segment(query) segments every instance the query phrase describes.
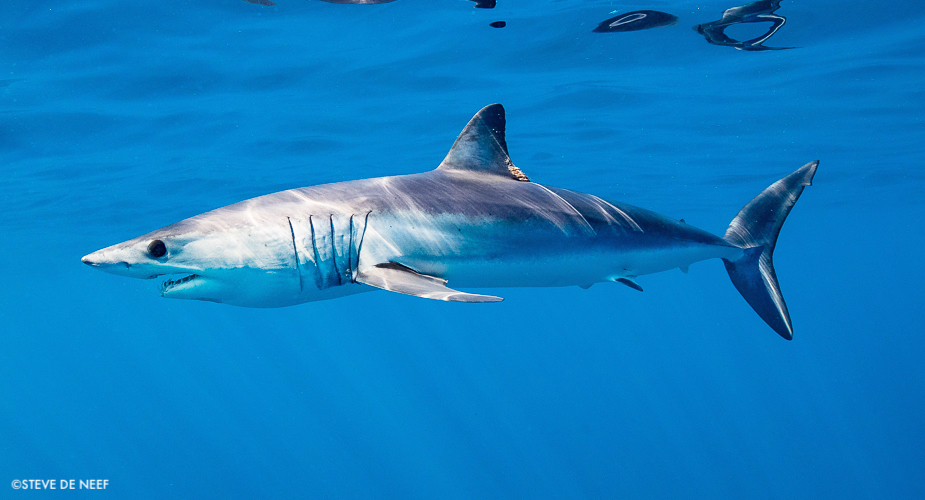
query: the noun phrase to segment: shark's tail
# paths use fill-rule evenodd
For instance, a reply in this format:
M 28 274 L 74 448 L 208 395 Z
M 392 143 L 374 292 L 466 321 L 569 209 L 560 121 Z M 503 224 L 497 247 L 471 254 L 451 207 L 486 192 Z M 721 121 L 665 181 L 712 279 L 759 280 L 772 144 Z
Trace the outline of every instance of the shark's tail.
M 787 216 L 805 188 L 811 184 L 819 162 L 814 160 L 773 184 L 746 205 L 732 221 L 724 236 L 725 241 L 745 250 L 744 255 L 735 261 L 723 259 L 727 271 L 735 287 L 761 318 L 781 336 L 788 340 L 792 339 L 793 330 L 788 310 L 780 290 L 772 260 L 772 256 L 780 230 Z

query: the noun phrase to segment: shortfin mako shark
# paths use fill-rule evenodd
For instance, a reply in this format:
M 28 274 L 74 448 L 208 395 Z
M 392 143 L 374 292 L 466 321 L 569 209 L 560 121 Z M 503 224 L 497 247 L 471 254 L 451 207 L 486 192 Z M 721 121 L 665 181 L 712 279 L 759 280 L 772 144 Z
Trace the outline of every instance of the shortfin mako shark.
M 805 187 L 810 185 L 819 162 L 810 162 L 767 188 L 740 211 L 722 237 L 644 209 L 591 195 L 534 183 L 510 160 L 505 139 L 505 110 L 499 103 L 481 109 L 466 126 L 438 168 L 424 173 L 359 180 L 288 190 L 255 198 L 204 213 L 84 256 L 82 262 L 112 274 L 146 279 L 178 274 L 160 286 L 162 297 L 202 300 L 249 307 L 281 307 L 379 289 L 432 299 L 463 302 L 497 302 L 502 298 L 459 291 L 446 285 L 463 288 L 583 286 L 612 280 L 642 291 L 636 277 L 677 268 L 686 271 L 691 263 L 720 257 L 734 285 L 763 320 L 783 338 L 792 339 L 792 324 L 771 260 L 781 226 Z

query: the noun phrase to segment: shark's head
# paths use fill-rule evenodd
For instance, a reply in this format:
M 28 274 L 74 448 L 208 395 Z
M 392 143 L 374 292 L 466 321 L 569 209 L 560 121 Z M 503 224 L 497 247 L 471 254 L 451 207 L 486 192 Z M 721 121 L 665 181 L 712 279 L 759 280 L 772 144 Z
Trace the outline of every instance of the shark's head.
M 162 297 L 200 300 L 263 308 L 299 294 L 299 282 L 291 245 L 291 238 L 287 240 L 289 229 L 281 224 L 254 224 L 245 218 L 230 218 L 214 212 L 198 216 L 97 251 L 83 257 L 82 262 L 102 271 L 123 276 L 145 279 L 166 277 L 159 288 Z

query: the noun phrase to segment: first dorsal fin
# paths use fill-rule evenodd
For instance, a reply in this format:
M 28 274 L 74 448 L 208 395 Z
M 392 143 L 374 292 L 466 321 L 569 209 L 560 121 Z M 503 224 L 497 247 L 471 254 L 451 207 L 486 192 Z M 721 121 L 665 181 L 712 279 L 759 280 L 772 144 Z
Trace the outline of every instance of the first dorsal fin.
M 477 172 L 496 175 L 520 181 L 530 182 L 527 176 L 514 165 L 509 157 L 505 137 L 505 111 L 501 104 L 492 104 L 480 110 L 469 122 L 460 134 L 445 158 L 438 168 L 439 170 Z

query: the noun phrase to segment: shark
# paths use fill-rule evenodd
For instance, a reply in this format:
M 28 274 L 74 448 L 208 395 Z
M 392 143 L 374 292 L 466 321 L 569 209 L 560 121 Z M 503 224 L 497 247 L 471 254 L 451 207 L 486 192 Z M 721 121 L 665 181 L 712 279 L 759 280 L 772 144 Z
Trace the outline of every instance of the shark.
M 532 181 L 511 160 L 505 138 L 506 120 L 504 106 L 494 103 L 475 113 L 437 169 L 421 173 L 357 180 L 287 190 L 246 200 L 192 217 L 84 256 L 81 262 L 107 273 L 142 279 L 167 278 L 159 287 L 164 298 L 191 299 L 248 307 L 282 307 L 376 290 L 385 290 L 429 299 L 472 303 L 499 302 L 502 297 L 459 290 L 516 287 L 589 287 L 595 283 L 616 282 L 642 292 L 638 277 L 679 268 L 686 273 L 691 263 L 721 258 L 733 284 L 758 315 L 785 340 L 793 339 L 793 325 L 777 279 L 772 257 L 781 227 L 805 187 L 811 185 L 819 161 L 810 162 L 769 186 L 740 210 L 722 237 L 646 209 Z

